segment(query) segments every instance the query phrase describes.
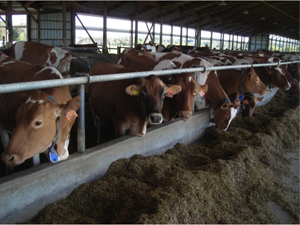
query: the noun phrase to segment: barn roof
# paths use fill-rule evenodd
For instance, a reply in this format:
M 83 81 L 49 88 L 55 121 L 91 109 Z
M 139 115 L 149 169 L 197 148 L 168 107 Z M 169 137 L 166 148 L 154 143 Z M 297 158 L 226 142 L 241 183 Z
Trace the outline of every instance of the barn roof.
M 111 17 L 127 19 L 135 18 L 136 12 L 138 12 L 138 19 L 159 23 L 163 19 L 163 24 L 172 24 L 176 26 L 183 25 L 183 27 L 196 28 L 199 23 L 202 30 L 210 30 L 213 23 L 213 31 L 246 36 L 251 35 L 255 35 L 259 33 L 270 34 L 270 33 L 289 38 L 299 40 L 299 1 L 235 1 L 221 0 L 219 1 L 66 1 L 67 10 L 72 8 L 78 13 L 82 13 L 103 15 L 103 9 L 107 6 L 107 15 Z M 39 8 L 41 13 L 56 12 L 61 12 L 62 8 L 62 1 L 17 1 L 13 3 L 13 14 L 24 13 L 28 12 L 35 14 Z M 0 14 L 5 14 L 7 3 L 8 2 L 4 1 L 0 3 Z

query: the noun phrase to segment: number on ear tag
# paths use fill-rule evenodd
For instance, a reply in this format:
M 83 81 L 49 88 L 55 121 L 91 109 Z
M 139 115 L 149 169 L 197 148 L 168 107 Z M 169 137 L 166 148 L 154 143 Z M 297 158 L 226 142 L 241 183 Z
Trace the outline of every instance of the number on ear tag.
M 70 121 L 76 118 L 77 117 L 78 117 L 77 113 L 73 110 L 69 110 L 66 114 L 66 118 Z
M 56 163 L 58 160 L 58 156 L 55 150 L 53 149 L 54 150 L 49 150 L 48 155 L 49 153 L 49 159 L 52 163 Z

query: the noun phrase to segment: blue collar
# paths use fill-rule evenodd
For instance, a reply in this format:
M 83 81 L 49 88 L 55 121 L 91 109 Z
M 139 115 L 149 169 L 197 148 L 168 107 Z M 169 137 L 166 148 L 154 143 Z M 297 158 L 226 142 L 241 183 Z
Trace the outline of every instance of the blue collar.
M 54 147 L 56 143 L 57 142 L 61 127 L 61 116 L 59 116 L 59 124 L 55 139 L 54 141 L 48 149 L 48 153 L 49 159 L 52 163 L 56 163 L 58 160 L 58 156 L 56 150 L 55 151 Z M 57 102 L 52 96 L 48 95 L 48 98 L 53 101 L 53 102 L 57 104 Z

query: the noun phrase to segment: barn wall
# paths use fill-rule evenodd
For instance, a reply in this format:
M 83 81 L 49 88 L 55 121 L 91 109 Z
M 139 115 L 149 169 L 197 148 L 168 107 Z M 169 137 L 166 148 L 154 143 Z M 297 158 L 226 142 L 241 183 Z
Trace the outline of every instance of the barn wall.
M 211 113 L 211 109 L 206 109 L 195 114 L 190 120 L 185 122 L 177 118 L 171 122 L 165 123 L 149 128 L 146 135 L 142 137 L 127 135 L 87 150 L 84 154 L 77 153 L 70 155 L 69 159 L 55 164 L 45 163 L 33 168 L 28 169 L 4 178 L 0 180 L 0 206 L 1 204 L 0 213 L 1 223 L 21 223 L 26 222 L 33 218 L 45 205 L 62 199 L 68 196 L 75 188 L 84 183 L 93 181 L 100 178 L 104 175 L 111 163 L 121 158 L 129 158 L 136 154 L 147 156 L 158 154 L 162 154 L 167 150 L 174 147 L 178 143 L 191 144 L 198 140 L 202 135 L 205 129 L 210 124 Z
M 30 41 L 40 42 L 46 44 L 54 46 L 63 46 L 63 22 L 62 13 L 53 13 L 49 14 L 40 14 L 40 41 L 38 41 L 38 26 L 36 22 L 32 19 L 31 20 L 31 39 Z M 67 11 L 66 16 L 66 32 L 67 44 L 71 44 L 71 13 Z

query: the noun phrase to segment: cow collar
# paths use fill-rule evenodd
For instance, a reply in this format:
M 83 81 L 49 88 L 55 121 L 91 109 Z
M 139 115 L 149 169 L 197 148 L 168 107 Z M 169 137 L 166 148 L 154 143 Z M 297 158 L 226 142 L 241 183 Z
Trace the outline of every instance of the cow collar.
M 61 127 L 61 116 L 59 116 L 59 124 L 58 129 L 56 135 L 56 136 L 50 147 L 48 147 L 48 153 L 49 159 L 52 163 L 56 163 L 58 160 L 58 156 L 56 151 L 54 147 L 56 143 L 57 142 Z M 52 96 L 48 95 L 48 98 L 53 101 L 53 102 L 57 104 L 57 102 Z

